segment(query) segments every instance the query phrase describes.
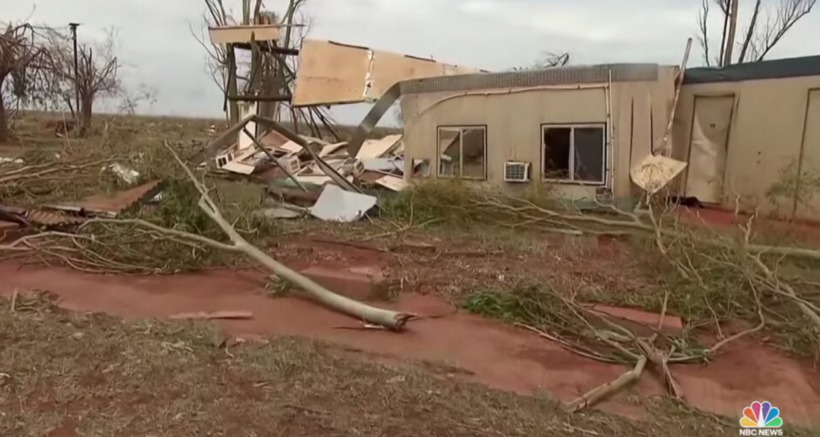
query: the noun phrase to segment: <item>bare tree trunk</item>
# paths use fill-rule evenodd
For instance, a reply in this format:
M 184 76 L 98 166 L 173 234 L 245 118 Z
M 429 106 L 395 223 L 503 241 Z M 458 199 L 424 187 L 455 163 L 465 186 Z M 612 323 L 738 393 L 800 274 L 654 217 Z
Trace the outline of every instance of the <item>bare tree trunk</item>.
M 0 142 L 4 142 L 10 140 L 10 131 L 8 127 L 8 123 L 4 100 L 0 96 Z
M 88 135 L 91 131 L 93 108 L 93 99 L 89 97 L 81 97 L 81 101 L 79 123 L 79 130 L 80 136 L 84 136 Z
M 725 0 L 725 2 L 719 2 L 721 10 L 724 15 L 724 19 L 722 31 L 721 47 L 719 53 L 718 66 L 723 68 L 724 64 L 729 20 L 729 6 L 728 2 L 733 0 Z
M 756 0 L 754 11 L 748 27 L 746 35 L 743 41 L 741 51 L 739 56 L 738 63 L 744 63 L 746 60 L 747 53 L 752 40 L 754 38 L 754 34 L 762 2 L 762 0 Z
M 732 58 L 736 35 L 738 16 L 739 0 L 731 0 L 731 9 L 728 36 L 727 35 L 725 58 L 722 66 L 728 66 L 732 64 Z

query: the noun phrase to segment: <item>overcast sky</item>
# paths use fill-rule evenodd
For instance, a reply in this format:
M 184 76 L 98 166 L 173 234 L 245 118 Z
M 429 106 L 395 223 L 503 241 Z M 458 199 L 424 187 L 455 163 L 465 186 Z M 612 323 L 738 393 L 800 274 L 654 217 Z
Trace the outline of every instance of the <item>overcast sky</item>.
M 632 62 L 680 63 L 687 37 L 696 35 L 696 18 L 702 0 L 311 0 L 307 14 L 312 18 L 311 37 L 331 40 L 437 59 L 444 62 L 495 70 L 531 64 L 546 51 L 571 52 L 573 64 Z M 30 22 L 52 26 L 65 26 L 71 21 L 82 23 L 78 33 L 83 41 L 104 35 L 105 28 L 114 27 L 119 30 L 125 80 L 132 88 L 144 83 L 156 89 L 158 101 L 150 108 L 142 108 L 142 112 L 166 115 L 199 116 L 221 116 L 222 99 L 219 90 L 205 71 L 205 53 L 191 34 L 190 28 L 201 30 L 204 0 L 0 0 L 0 21 L 19 21 L 31 16 Z M 820 10 L 800 22 L 783 40 L 769 58 L 820 54 Z M 359 121 L 362 110 L 344 110 L 335 112 L 340 121 L 354 123 Z M 287 0 L 266 0 L 269 9 L 282 10 Z M 702 64 L 702 54 L 696 42 L 690 64 Z M 239 10 L 241 0 L 224 0 L 225 4 Z M 713 34 L 719 34 L 719 23 L 715 23 Z

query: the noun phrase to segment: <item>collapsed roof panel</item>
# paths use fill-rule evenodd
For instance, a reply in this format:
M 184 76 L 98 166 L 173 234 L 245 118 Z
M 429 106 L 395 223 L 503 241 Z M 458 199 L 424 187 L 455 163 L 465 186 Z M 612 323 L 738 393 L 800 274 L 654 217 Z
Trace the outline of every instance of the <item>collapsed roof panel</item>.
M 476 69 L 439 63 L 430 59 L 422 59 L 394 53 L 377 51 L 373 56 L 373 61 L 370 73 L 371 77 L 371 84 L 367 91 L 366 99 L 376 100 L 386 93 L 389 88 L 396 83 L 403 80 L 478 73 Z
M 307 40 L 303 42 L 299 57 L 299 65 L 292 102 L 293 106 L 301 106 L 325 104 L 353 103 L 363 101 L 365 90 L 366 77 L 368 73 L 370 61 L 367 49 L 341 45 L 323 41 Z
M 305 40 L 302 45 L 299 56 L 299 67 L 292 102 L 293 106 L 330 105 L 335 104 L 356 103 L 378 100 L 392 85 L 404 80 L 463 74 L 478 73 L 476 69 L 445 64 L 430 60 L 327 41 Z

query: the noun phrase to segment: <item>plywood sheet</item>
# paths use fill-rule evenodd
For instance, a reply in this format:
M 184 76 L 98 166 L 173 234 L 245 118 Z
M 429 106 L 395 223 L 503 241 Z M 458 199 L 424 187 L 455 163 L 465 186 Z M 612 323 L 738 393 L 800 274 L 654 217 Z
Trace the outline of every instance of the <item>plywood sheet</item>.
M 367 97 L 376 99 L 382 96 L 391 86 L 400 81 L 412 78 L 421 78 L 441 76 L 445 75 L 444 65 L 432 60 L 425 60 L 413 58 L 404 55 L 386 52 L 376 51 L 373 56 L 373 63 L 371 71 L 372 82 Z
M 395 176 L 387 175 L 375 181 L 375 183 L 390 190 L 398 192 L 406 189 L 410 184 L 402 178 Z
M 347 146 L 348 142 L 337 143 L 328 145 L 323 147 L 319 154 L 319 158 L 324 158 L 333 154 L 338 151 Z
M 723 181 L 726 165 L 727 148 L 734 105 L 734 95 L 724 97 L 696 97 L 691 139 L 689 163 L 689 172 L 687 180 L 687 196 L 697 198 L 700 202 L 720 204 L 722 200 L 723 192 Z
M 445 64 L 432 60 L 416 58 L 405 55 L 324 41 L 305 40 L 300 51 L 295 91 L 292 102 L 294 106 L 321 105 L 344 103 L 354 103 L 376 100 L 386 93 L 389 88 L 400 81 L 449 75 L 476 73 L 476 69 Z
M 373 140 L 367 140 L 362 146 L 356 156 L 356 158 L 363 159 L 376 158 L 381 157 L 397 144 L 397 142 L 401 140 L 402 135 L 390 135 L 381 139 Z
M 257 41 L 274 41 L 279 39 L 280 35 L 280 27 L 276 25 L 250 25 L 246 26 L 233 26 L 213 27 L 209 28 L 210 43 L 217 44 L 247 43 L 252 40 Z
M 292 104 L 298 106 L 325 104 L 354 103 L 364 101 L 366 78 L 370 65 L 368 49 L 339 45 L 323 41 L 305 40 L 302 46 L 299 57 L 299 64 Z

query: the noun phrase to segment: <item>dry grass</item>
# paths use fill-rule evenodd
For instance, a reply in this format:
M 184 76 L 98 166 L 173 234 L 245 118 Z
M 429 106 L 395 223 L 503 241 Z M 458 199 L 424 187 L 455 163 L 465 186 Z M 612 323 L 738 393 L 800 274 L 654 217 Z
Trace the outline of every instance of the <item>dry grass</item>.
M 218 132 L 227 129 L 227 122 L 223 119 L 191 118 L 167 116 L 147 116 L 100 114 L 94 114 L 94 134 L 87 139 L 66 139 L 55 136 L 55 127 L 62 121 L 70 121 L 70 114 L 35 112 L 24 113 L 13 121 L 12 129 L 15 140 L 14 144 L 0 145 L 0 156 L 17 153 L 25 149 L 59 149 L 68 145 L 82 145 L 108 138 L 126 141 L 132 144 L 148 144 L 166 139 L 184 145 L 200 145 L 214 136 L 209 130 L 212 126 Z M 377 127 L 369 134 L 370 138 L 379 138 L 392 134 L 400 133 L 402 129 L 394 128 Z M 336 126 L 336 132 L 346 140 L 351 138 L 357 126 Z M 309 134 L 306 124 L 299 127 L 299 134 Z M 329 133 L 323 131 L 323 135 L 329 139 Z
M 321 344 L 285 338 L 219 349 L 222 338 L 206 326 L 148 321 L 127 323 L 101 315 L 68 313 L 53 307 L 49 300 L 18 297 L 13 314 L 8 300 L 0 301 L 0 393 L 0 436 L 42 436 L 59 427 L 65 436 L 149 435 L 156 436 L 377 436 L 522 436 L 553 435 L 582 436 L 651 436 L 728 435 L 735 432 L 736 422 L 682 410 L 663 402 L 650 402 L 651 422 L 634 422 L 596 412 L 566 416 L 552 400 L 536 397 L 523 397 L 491 390 L 444 377 L 437 369 L 449 367 L 426 364 L 389 368 L 366 362 L 348 352 Z M 788 435 L 810 435 L 792 429 Z

